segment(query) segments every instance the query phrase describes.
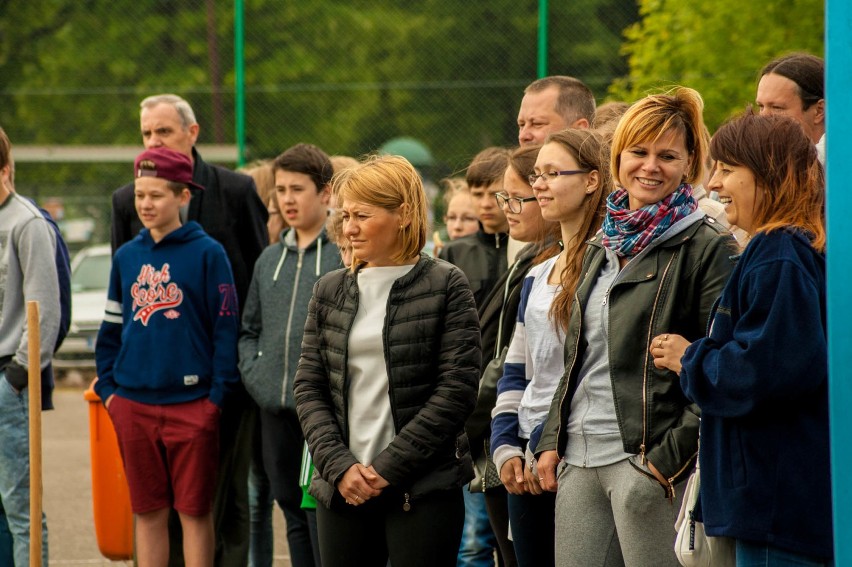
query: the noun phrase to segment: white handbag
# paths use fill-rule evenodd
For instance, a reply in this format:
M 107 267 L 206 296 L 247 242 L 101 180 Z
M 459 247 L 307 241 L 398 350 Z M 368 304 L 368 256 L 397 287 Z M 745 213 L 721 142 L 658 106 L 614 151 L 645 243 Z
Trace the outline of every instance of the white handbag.
M 700 469 L 696 460 L 696 465 L 687 482 L 682 503 L 675 525 L 677 536 L 675 543 L 675 552 L 680 564 L 686 567 L 735 567 L 736 563 L 735 539 L 722 537 L 710 537 L 705 534 L 703 523 L 695 520 L 693 516 L 696 505 L 698 501 L 700 485 Z

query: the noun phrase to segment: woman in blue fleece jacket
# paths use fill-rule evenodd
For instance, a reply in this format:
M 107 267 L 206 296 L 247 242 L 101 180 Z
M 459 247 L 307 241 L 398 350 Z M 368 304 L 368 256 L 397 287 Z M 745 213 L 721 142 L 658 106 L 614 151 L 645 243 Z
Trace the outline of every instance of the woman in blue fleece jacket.
M 708 336 L 691 344 L 677 334 L 656 336 L 651 349 L 656 365 L 679 372 L 683 392 L 701 408 L 701 503 L 707 535 L 735 538 L 738 565 L 830 565 L 833 556 L 830 485 L 825 273 L 824 176 L 815 148 L 797 123 L 784 117 L 745 115 L 723 126 L 713 138 L 711 152 L 717 164 L 709 188 L 718 191 L 730 221 L 752 235 L 717 304 Z

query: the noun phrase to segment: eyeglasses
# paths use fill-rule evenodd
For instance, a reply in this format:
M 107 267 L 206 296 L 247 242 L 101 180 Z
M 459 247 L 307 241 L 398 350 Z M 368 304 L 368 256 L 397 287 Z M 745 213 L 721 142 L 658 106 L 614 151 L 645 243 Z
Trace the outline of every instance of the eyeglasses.
M 522 204 L 525 202 L 535 201 L 537 197 L 518 198 L 520 197 L 509 197 L 506 193 L 500 192 L 494 194 L 498 207 L 503 208 L 504 205 L 507 205 L 510 212 L 516 214 L 522 213 Z
M 567 170 L 563 171 L 543 172 L 541 174 L 535 175 L 531 175 L 527 178 L 531 186 L 535 184 L 538 179 L 541 178 L 546 182 L 550 181 L 554 179 L 559 176 L 563 176 L 580 174 L 589 173 L 589 170 Z

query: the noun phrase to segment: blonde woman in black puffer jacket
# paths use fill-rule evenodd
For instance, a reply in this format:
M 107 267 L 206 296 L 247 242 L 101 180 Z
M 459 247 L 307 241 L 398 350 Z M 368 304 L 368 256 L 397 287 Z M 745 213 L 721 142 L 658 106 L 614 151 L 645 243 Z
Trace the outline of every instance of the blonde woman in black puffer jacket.
M 393 565 L 455 566 L 464 517 L 462 487 L 474 477 L 463 425 L 475 405 L 481 357 L 479 325 L 474 301 L 465 276 L 458 268 L 420 253 L 426 238 L 426 200 L 417 171 L 401 157 L 376 157 L 347 171 L 334 181 L 344 222 L 343 231 L 353 248 L 352 268 L 329 273 L 317 282 L 309 308 L 295 388 L 297 410 L 316 468 L 309 492 L 316 497 L 321 558 L 324 567 L 351 565 L 385 567 L 389 558 Z

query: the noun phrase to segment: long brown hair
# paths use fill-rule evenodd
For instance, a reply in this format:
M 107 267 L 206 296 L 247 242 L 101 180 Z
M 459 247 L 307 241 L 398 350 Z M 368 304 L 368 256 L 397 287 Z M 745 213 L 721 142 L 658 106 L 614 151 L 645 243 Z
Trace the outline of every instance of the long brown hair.
M 723 125 L 712 138 L 710 149 L 713 159 L 732 165 L 745 167 L 752 172 L 761 198 L 755 206 L 754 217 L 754 232 L 768 232 L 790 226 L 801 228 L 811 234 L 813 248 L 824 252 L 826 245 L 825 220 L 825 175 L 823 167 L 818 160 L 816 148 L 799 123 L 788 117 L 776 115 L 758 116 L 749 111 Z
M 560 277 L 560 287 L 554 298 L 549 314 L 552 321 L 565 331 L 568 327 L 573 296 L 578 283 L 587 241 L 594 236 L 602 224 L 606 208 L 606 199 L 613 187 L 612 179 L 609 173 L 608 149 L 601 136 L 593 130 L 577 129 L 568 129 L 549 135 L 544 144 L 556 143 L 572 155 L 581 169 L 598 172 L 599 182 L 596 190 L 587 195 L 584 205 L 584 214 L 580 229 L 575 238 L 562 244 L 568 259 Z

